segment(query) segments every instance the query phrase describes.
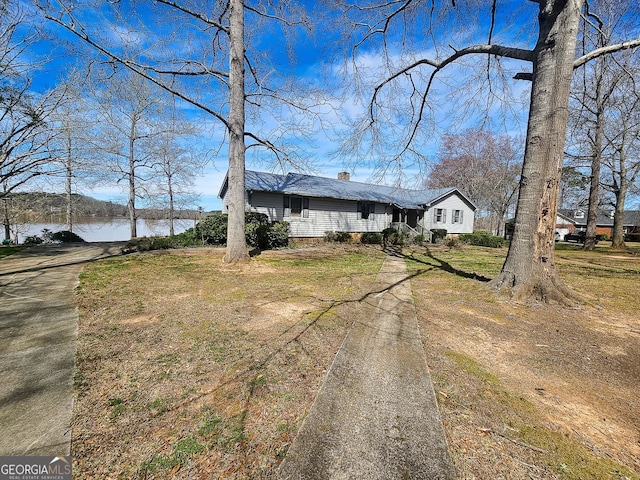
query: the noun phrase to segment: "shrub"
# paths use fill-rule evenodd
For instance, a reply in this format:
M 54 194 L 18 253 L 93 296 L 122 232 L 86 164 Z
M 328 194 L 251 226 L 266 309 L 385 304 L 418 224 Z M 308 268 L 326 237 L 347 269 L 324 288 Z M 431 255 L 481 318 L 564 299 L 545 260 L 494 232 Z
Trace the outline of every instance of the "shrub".
M 276 221 L 271 223 L 267 232 L 268 244 L 269 248 L 276 248 L 287 247 L 289 244 L 289 223 L 285 221 Z
M 442 242 L 443 245 L 448 247 L 451 248 L 456 248 L 460 247 L 462 243 L 458 237 L 446 237 Z
M 407 238 L 407 234 L 399 231 L 393 228 L 389 227 L 382 231 L 383 241 L 384 245 L 393 245 L 400 246 L 404 245 Z
M 472 245 L 490 247 L 494 248 L 498 248 L 503 246 L 505 241 L 502 237 L 492 235 L 490 232 L 484 231 L 477 231 L 471 234 L 462 234 L 458 236 L 461 242 Z
M 413 237 L 413 243 L 417 245 L 421 245 L 425 240 L 425 236 L 422 234 L 418 234 Z
M 175 248 L 172 237 L 145 237 L 129 240 L 123 249 L 123 253 L 139 252 Z
M 24 239 L 23 244 L 26 245 L 37 245 L 42 244 L 44 240 L 40 237 L 36 235 L 31 235 L 33 236 L 28 236 Z
M 173 237 L 173 242 L 175 246 L 179 247 L 183 247 L 198 246 L 203 244 L 202 239 L 198 237 L 194 228 L 190 228 L 185 231 Z
M 51 233 L 48 237 L 49 242 L 54 243 L 85 243 L 84 239 L 83 239 L 78 235 L 70 231 L 63 230 L 55 233 Z
M 213 214 L 206 217 L 199 222 L 197 224 L 195 228 L 196 236 L 201 239 L 205 244 L 222 245 L 226 244 L 227 229 L 228 219 L 228 215 L 224 214 Z
M 440 243 L 447 235 L 447 230 L 445 229 L 431 229 L 432 239 L 432 243 Z
M 382 244 L 383 237 L 381 233 L 375 232 L 366 232 L 361 235 L 361 240 L 360 240 L 362 244 Z

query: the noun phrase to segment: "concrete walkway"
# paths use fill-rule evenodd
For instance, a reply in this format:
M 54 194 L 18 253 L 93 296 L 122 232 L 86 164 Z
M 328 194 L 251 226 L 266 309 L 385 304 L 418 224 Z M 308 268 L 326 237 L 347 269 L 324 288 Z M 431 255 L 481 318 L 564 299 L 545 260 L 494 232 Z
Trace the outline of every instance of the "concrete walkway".
M 363 311 L 347 336 L 332 365 L 313 405 L 278 472 L 279 480 L 379 479 L 452 479 L 454 475 L 420 336 L 406 267 L 402 259 L 390 256 L 384 262 L 378 277 L 382 292 L 369 297 L 362 304 Z
M 71 438 L 70 425 L 73 403 L 72 390 L 75 359 L 78 316 L 74 301 L 74 289 L 78 282 L 78 276 L 85 262 L 120 253 L 121 243 L 97 244 L 36 247 L 0 260 L 0 380 L 0 456 L 19 455 L 69 455 Z

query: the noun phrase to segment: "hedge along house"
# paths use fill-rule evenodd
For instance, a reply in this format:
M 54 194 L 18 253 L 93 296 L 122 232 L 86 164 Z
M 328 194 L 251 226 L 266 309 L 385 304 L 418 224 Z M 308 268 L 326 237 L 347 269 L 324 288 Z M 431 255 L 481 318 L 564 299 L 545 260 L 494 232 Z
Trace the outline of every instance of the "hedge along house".
M 336 179 L 293 173 L 283 175 L 246 170 L 245 176 L 245 210 L 266 214 L 270 221 L 286 221 L 290 223 L 290 238 L 312 238 L 323 237 L 326 232 L 346 232 L 353 233 L 380 232 L 389 227 L 425 235 L 429 239 L 431 229 L 446 229 L 448 234 L 473 233 L 475 206 L 456 188 L 413 190 L 350 181 L 348 172 L 340 173 Z M 222 213 L 228 213 L 228 177 L 226 177 L 218 195 L 222 200 Z

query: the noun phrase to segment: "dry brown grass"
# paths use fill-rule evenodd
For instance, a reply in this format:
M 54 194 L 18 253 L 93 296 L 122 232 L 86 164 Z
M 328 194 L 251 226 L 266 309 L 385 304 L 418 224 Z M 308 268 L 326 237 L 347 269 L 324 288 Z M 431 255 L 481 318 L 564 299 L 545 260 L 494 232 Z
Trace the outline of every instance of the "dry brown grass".
M 72 449 L 76 478 L 270 478 L 298 429 L 352 320 L 358 315 L 358 300 L 371 291 L 384 256 L 375 248 L 325 247 L 265 253 L 243 266 L 224 266 L 221 249 L 196 250 L 126 256 L 93 263 L 85 271 L 77 294 L 81 312 Z M 640 277 L 640 256 L 592 254 L 570 250 L 558 252 L 561 275 L 593 304 L 576 309 L 553 306 L 516 304 L 493 294 L 476 277 L 496 274 L 506 251 L 466 247 L 460 250 L 437 249 L 408 251 L 412 285 L 425 347 L 452 454 L 461 479 L 590 478 L 640 478 L 633 470 L 640 470 L 640 367 L 640 325 L 636 314 Z
M 604 249 L 594 253 L 571 249 L 557 251 L 560 274 L 571 287 L 590 300 L 591 304 L 571 309 L 553 305 L 515 303 L 490 293 L 482 282 L 464 277 L 471 272 L 490 277 L 499 271 L 505 251 L 466 247 L 461 250 L 440 248 L 416 251 L 410 269 L 424 272 L 411 280 L 424 342 L 453 456 L 461 478 L 493 478 L 516 479 L 543 478 L 598 479 L 640 478 L 640 320 L 637 314 L 637 294 L 640 290 L 640 255 L 610 253 Z
M 222 264 L 222 250 L 210 249 L 126 256 L 94 263 L 85 270 L 79 290 L 80 322 L 72 451 L 77 478 L 267 478 L 279 463 L 315 395 L 351 321 L 352 302 L 367 294 L 384 257 L 378 251 L 341 249 L 265 253 L 247 265 L 233 266 Z

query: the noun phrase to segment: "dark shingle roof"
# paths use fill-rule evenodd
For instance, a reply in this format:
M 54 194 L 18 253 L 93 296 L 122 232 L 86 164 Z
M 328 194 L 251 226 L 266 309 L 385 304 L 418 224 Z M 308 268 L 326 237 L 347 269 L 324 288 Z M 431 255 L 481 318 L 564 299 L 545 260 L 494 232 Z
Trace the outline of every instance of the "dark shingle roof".
M 578 226 L 586 225 L 587 221 L 587 213 L 586 209 L 580 209 L 576 210 L 568 209 L 560 209 L 558 212 Z M 623 226 L 640 226 L 640 210 L 628 210 L 624 212 L 623 219 Z M 608 226 L 612 227 L 614 222 L 613 218 L 610 211 L 602 210 L 598 212 L 596 223 L 599 226 L 607 227 Z M 575 213 L 578 211 L 583 212 L 584 216 L 581 218 L 576 218 Z
M 455 188 L 414 190 L 322 177 L 293 173 L 284 175 L 246 170 L 245 175 L 245 186 L 246 190 L 269 192 L 276 192 L 286 194 L 326 198 L 393 204 L 402 208 L 416 209 L 429 204 L 454 192 L 461 193 Z M 218 196 L 223 197 L 227 187 L 226 177 Z M 474 210 L 475 206 L 463 196 Z

